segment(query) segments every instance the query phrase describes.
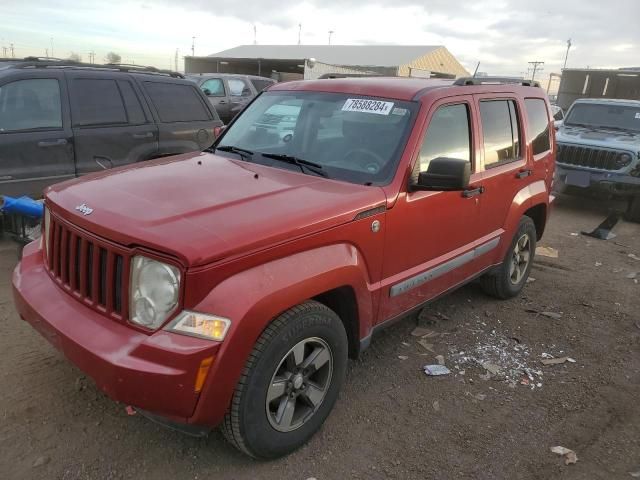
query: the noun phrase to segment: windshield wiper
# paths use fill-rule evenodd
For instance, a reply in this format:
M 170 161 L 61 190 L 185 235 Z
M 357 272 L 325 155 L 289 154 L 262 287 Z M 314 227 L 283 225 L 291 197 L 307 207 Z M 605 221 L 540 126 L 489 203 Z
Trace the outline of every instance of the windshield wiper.
M 317 175 L 327 178 L 328 176 L 321 165 L 317 163 L 302 159 L 295 156 L 285 154 L 269 153 L 261 153 L 262 156 L 268 158 L 281 161 L 298 166 L 303 173 L 308 170 Z
M 246 149 L 234 146 L 224 145 L 226 146 L 219 146 L 214 149 L 226 152 L 236 153 L 245 160 L 249 160 L 253 156 L 254 152 Z

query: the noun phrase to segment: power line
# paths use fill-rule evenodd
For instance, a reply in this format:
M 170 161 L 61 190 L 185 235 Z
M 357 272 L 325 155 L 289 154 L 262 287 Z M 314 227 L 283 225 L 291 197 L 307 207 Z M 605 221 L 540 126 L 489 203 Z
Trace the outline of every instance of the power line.
M 544 61 L 530 61 L 532 62 L 527 62 L 532 66 L 533 72 L 531 77 L 531 81 L 533 82 L 535 78 L 536 73 L 543 70 L 542 68 L 538 68 L 543 65 L 544 65 Z

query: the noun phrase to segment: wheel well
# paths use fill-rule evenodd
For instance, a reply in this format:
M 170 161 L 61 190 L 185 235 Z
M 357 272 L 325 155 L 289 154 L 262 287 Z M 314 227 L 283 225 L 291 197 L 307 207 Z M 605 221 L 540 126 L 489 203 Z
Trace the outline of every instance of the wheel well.
M 539 204 L 530 208 L 523 214 L 529 217 L 533 220 L 536 230 L 537 241 L 541 239 L 545 229 L 547 212 L 546 211 L 547 207 L 543 204 Z
M 349 358 L 357 358 L 359 351 L 359 323 L 358 312 L 355 294 L 352 288 L 348 286 L 342 286 L 323 293 L 313 298 L 315 300 L 323 304 L 335 312 L 343 322 L 348 337 L 349 353 Z

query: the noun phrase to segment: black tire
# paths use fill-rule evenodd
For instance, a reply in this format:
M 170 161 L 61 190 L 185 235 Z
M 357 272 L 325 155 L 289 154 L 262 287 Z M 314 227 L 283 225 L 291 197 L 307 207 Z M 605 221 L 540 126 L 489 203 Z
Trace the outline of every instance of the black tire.
M 526 283 L 528 277 L 532 266 L 535 253 L 536 243 L 536 229 L 533 220 L 527 216 L 523 216 L 520 221 L 517 231 L 512 240 L 511 245 L 506 254 L 501 265 L 495 270 L 485 275 L 480 278 L 480 283 L 485 293 L 500 299 L 508 299 L 517 296 L 521 291 Z M 522 239 L 524 235 L 528 235 L 529 247 L 529 259 L 518 281 L 513 282 L 511 270 L 514 259 L 514 252 L 518 241 Z
M 630 222 L 640 223 L 640 195 L 631 198 L 627 211 L 625 217 L 626 215 L 627 220 L 632 221 Z
M 346 331 L 340 318 L 329 308 L 315 301 L 307 301 L 290 309 L 278 317 L 263 331 L 248 359 L 232 398 L 231 404 L 222 424 L 222 431 L 228 441 L 241 451 L 252 457 L 265 459 L 283 456 L 305 444 L 322 425 L 329 414 L 337 398 L 346 373 L 348 346 Z M 277 418 L 270 416 L 267 395 L 277 372 L 287 364 L 288 354 L 295 346 L 319 339 L 329 348 L 332 369 L 326 384 L 324 396 L 316 408 L 305 416 L 302 424 L 291 431 L 278 431 L 272 424 Z M 302 392 L 300 401 L 303 408 L 311 408 Z M 272 401 L 277 404 L 281 401 L 287 402 L 287 394 Z M 294 405 L 299 405 L 298 401 L 297 396 Z M 288 381 L 290 389 L 293 383 Z

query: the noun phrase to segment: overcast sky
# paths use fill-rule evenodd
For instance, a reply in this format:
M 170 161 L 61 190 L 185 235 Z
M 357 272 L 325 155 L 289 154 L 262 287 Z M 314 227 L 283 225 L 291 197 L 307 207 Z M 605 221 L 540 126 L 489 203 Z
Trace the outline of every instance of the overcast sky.
M 444 45 L 471 71 L 481 62 L 480 70 L 493 74 L 525 75 L 529 61 L 545 61 L 543 77 L 560 70 L 565 55 L 567 39 L 571 38 L 573 45 L 569 55 L 568 67 L 609 67 L 640 66 L 640 0 L 491 0 L 457 1 L 445 0 L 145 0 L 138 2 L 115 0 L 0 0 L 0 48 L 13 42 L 16 56 L 51 54 L 51 37 L 54 57 L 66 57 L 74 51 L 87 61 L 89 51 L 96 51 L 96 61 L 103 61 L 105 54 L 112 50 L 122 55 L 123 61 L 168 68 L 178 47 L 180 56 L 191 53 L 191 37 L 195 35 L 195 55 L 206 55 L 239 45 L 253 43 L 253 24 L 257 29 L 258 44 L 296 44 L 298 36 L 298 24 L 302 23 L 302 44 L 327 44 L 329 30 L 334 30 L 332 44 L 387 44 Z

